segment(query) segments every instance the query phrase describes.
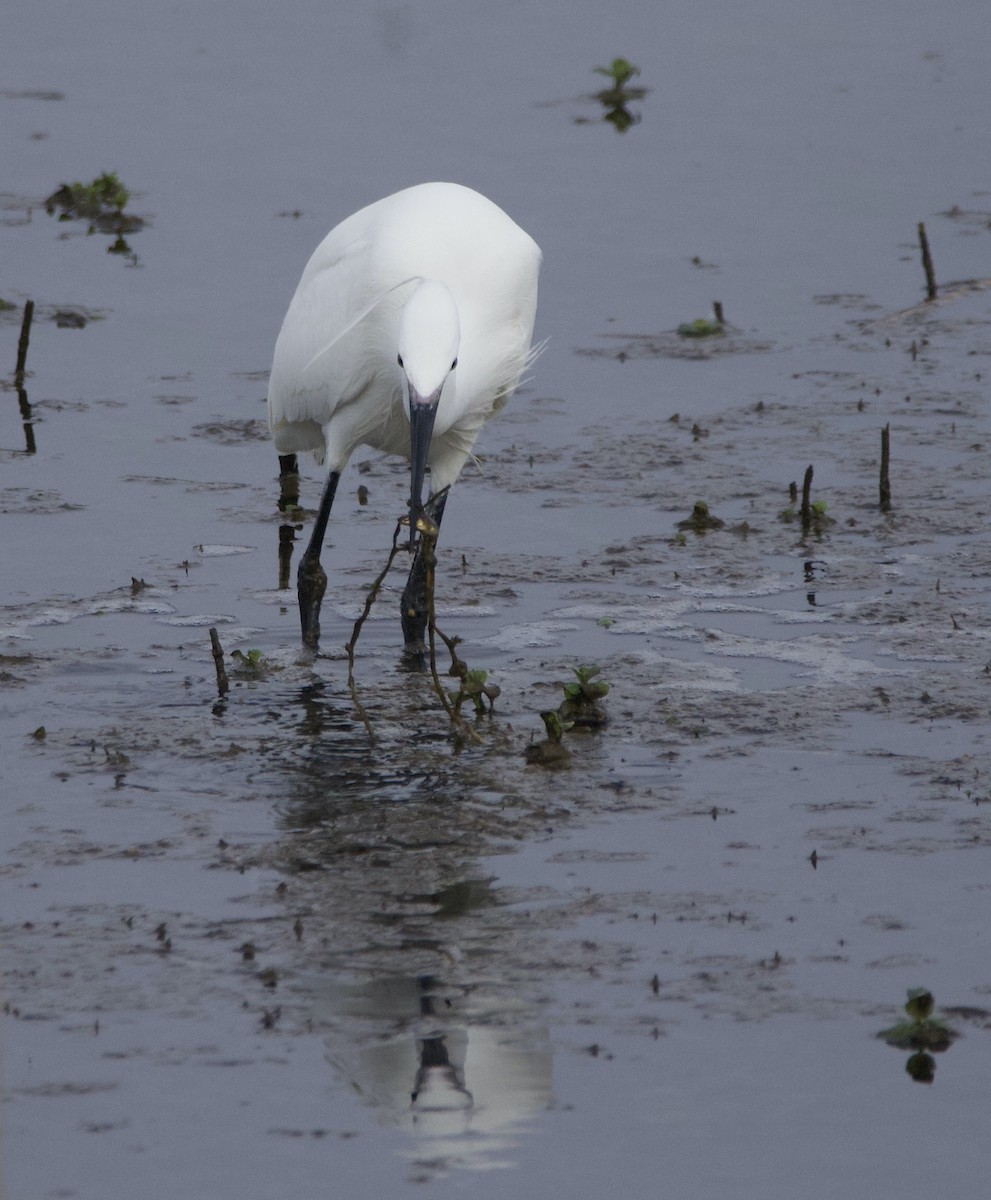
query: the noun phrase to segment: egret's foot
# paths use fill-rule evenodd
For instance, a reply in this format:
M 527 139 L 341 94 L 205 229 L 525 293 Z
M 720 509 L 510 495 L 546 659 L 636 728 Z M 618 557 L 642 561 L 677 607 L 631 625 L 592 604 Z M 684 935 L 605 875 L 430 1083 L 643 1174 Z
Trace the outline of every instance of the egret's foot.
M 297 586 L 300 614 L 303 645 L 316 651 L 320 635 L 319 615 L 327 584 L 327 576 L 318 559 L 307 554 L 300 561 L 297 578 Z

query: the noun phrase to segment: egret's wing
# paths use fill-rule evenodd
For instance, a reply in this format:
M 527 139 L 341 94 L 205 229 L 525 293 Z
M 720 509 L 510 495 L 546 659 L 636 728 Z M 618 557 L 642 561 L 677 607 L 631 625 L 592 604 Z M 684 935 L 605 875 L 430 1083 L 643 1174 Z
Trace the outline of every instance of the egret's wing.
M 314 355 L 304 367 L 301 374 L 304 388 L 308 386 L 308 381 L 315 381 L 319 387 L 321 365 L 328 355 L 332 355 L 344 339 L 390 295 L 407 284 L 418 282 L 423 278 L 419 276 L 411 276 L 378 295 L 352 317 L 347 325 L 334 335 L 328 343 Z
M 372 341 L 381 323 L 366 320 L 408 281 L 377 290 L 368 270 L 370 247 L 366 237 L 342 236 L 342 230 L 335 230 L 322 242 L 307 265 L 285 317 L 275 350 L 269 385 L 269 422 L 278 442 L 297 440 L 301 431 L 289 430 L 290 425 L 324 426 L 337 409 L 364 392 L 372 380 L 372 364 L 383 361 Z M 315 448 L 313 431 L 304 433 L 307 448 Z

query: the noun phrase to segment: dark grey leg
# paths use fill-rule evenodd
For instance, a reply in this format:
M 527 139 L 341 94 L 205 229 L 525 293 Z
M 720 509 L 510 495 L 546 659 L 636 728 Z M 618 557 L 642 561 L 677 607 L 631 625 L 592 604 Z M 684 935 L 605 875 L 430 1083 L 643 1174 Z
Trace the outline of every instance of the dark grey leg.
M 296 454 L 279 455 L 280 473 L 279 477 L 280 493 L 277 507 L 282 514 L 290 514 L 290 521 L 294 520 L 299 503 L 300 491 L 300 484 Z M 295 544 L 296 526 L 293 522 L 280 525 L 279 532 L 278 570 L 279 590 L 288 589 L 289 585 L 291 562 Z
M 423 654 L 425 650 L 425 638 L 429 617 L 427 591 L 427 566 L 423 551 L 422 534 L 417 540 L 412 567 L 401 600 L 401 615 L 406 655 L 415 657 Z M 439 527 L 441 523 L 449 492 L 447 487 L 441 493 L 431 496 L 424 506 L 424 514 Z
M 299 565 L 297 577 L 297 586 L 303 644 L 316 651 L 320 636 L 319 617 L 322 600 L 326 589 L 327 577 L 320 563 L 320 557 L 329 517 L 340 477 L 339 472 L 331 471 L 328 476 L 309 543 Z

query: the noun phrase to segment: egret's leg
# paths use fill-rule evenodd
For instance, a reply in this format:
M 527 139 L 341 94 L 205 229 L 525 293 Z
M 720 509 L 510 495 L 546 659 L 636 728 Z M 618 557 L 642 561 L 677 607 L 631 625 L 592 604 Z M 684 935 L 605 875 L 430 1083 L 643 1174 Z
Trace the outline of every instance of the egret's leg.
M 401 615 L 406 654 L 419 655 L 425 651 L 425 637 L 429 616 L 426 573 L 426 564 L 423 553 L 423 540 L 421 535 L 417 542 L 410 574 L 402 596 Z M 424 507 L 424 513 L 439 529 L 449 493 L 449 487 L 430 497 Z
M 327 577 L 320 563 L 320 557 L 329 518 L 340 476 L 338 472 L 332 470 L 328 476 L 309 543 L 299 565 L 297 577 L 297 587 L 300 612 L 302 640 L 304 645 L 315 650 L 319 641 L 319 617 L 322 600 L 326 589 Z
M 280 473 L 279 477 L 280 493 L 277 507 L 282 514 L 291 514 L 288 522 L 279 526 L 278 570 L 279 590 L 288 589 L 292 556 L 294 551 L 296 528 L 294 522 L 295 510 L 299 507 L 300 484 L 296 454 L 279 455 Z

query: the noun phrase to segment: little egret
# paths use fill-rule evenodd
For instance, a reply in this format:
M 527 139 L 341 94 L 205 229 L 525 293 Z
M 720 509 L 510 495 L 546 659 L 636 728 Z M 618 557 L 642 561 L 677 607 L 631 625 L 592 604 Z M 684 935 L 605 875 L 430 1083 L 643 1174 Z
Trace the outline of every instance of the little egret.
M 303 644 L 315 649 L 319 639 L 319 612 L 327 580 L 319 559 L 340 475 L 358 445 L 409 458 L 411 471 L 410 530 L 437 533 L 449 490 L 468 459 L 482 425 L 504 405 L 537 352 L 531 348 L 541 253 L 535 242 L 490 200 L 465 186 L 437 182 L 410 187 L 359 210 L 330 231 L 307 263 L 277 339 L 268 392 L 269 427 L 281 459 L 293 469 L 297 452 L 310 451 L 329 471 L 310 540 L 299 565 L 297 582 Z M 421 652 L 427 620 L 421 540 L 402 598 L 402 619 L 407 650 Z M 421 503 L 426 466 L 431 472 L 427 505 Z

